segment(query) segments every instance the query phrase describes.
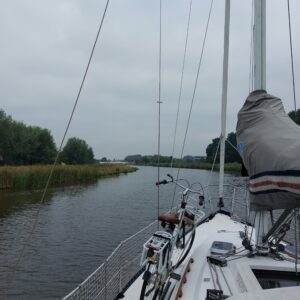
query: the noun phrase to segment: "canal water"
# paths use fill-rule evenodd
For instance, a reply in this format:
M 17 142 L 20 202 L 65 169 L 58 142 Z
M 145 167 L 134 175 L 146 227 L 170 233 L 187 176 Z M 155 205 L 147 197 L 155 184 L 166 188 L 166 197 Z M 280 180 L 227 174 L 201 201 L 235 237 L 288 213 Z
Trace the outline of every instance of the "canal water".
M 100 265 L 119 243 L 153 221 L 157 214 L 157 189 L 155 185 L 157 174 L 157 169 L 152 167 L 140 167 L 138 172 L 99 180 L 96 184 L 52 189 L 48 193 L 44 203 L 40 203 L 41 191 L 27 192 L 1 192 L 0 197 L 0 299 L 57 299 L 67 294 Z M 192 170 L 182 169 L 179 177 L 187 179 L 190 183 L 199 182 L 206 186 L 210 172 L 203 170 Z M 160 211 L 165 211 L 169 209 L 173 195 L 173 188 L 170 184 L 160 187 Z M 226 174 L 225 183 L 230 183 L 244 185 L 244 179 Z M 218 183 L 218 173 L 212 173 L 210 183 Z M 165 178 L 170 169 L 161 168 L 161 177 Z M 33 226 L 35 231 L 31 234 Z

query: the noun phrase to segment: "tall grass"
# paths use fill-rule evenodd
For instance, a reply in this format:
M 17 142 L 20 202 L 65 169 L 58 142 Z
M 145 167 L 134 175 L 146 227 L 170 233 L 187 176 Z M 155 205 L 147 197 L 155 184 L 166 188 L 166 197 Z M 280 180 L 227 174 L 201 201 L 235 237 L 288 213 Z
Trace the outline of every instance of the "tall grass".
M 138 169 L 122 164 L 112 164 L 98 165 L 59 165 L 55 167 L 50 183 L 51 187 L 77 184 L 84 183 L 92 183 L 97 181 L 101 177 L 117 175 L 124 173 L 132 172 Z M 44 188 L 52 168 L 52 165 L 41 165 L 37 166 L 20 166 L 0 167 L 0 189 L 11 189 L 15 190 L 36 189 Z

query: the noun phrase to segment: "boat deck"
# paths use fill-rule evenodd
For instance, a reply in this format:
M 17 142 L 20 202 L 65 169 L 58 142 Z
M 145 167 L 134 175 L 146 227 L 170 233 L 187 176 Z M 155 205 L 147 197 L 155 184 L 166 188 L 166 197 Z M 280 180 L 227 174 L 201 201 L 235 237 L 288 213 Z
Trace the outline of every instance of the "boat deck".
M 194 244 L 187 259 L 185 260 L 186 264 L 177 269 L 176 273 L 180 274 L 183 282 L 172 280 L 170 290 L 174 289 L 170 299 L 175 300 L 179 299 L 186 300 L 204 300 L 207 296 L 207 290 L 222 290 L 224 295 L 229 296 L 229 299 L 283 299 L 283 294 L 290 299 L 300 299 L 300 287 L 277 288 L 271 289 L 263 289 L 254 274 L 252 270 L 263 270 L 293 272 L 295 271 L 295 263 L 285 260 L 279 260 L 274 257 L 266 256 L 256 256 L 248 257 L 249 251 L 242 246 L 242 239 L 239 232 L 245 232 L 245 225 L 239 222 L 232 220 L 229 216 L 222 214 L 217 214 L 214 218 L 208 222 L 204 223 L 197 228 Z M 212 264 L 207 261 L 207 256 L 211 256 L 210 251 L 211 246 L 214 241 L 220 241 L 232 243 L 236 248 L 236 253 L 226 257 L 227 266 L 222 267 Z M 141 275 L 125 293 L 125 299 L 131 300 L 139 298 L 142 282 L 142 277 Z M 190 263 L 189 272 L 187 272 L 187 264 L 192 257 L 194 263 Z M 248 227 L 249 235 L 253 227 Z

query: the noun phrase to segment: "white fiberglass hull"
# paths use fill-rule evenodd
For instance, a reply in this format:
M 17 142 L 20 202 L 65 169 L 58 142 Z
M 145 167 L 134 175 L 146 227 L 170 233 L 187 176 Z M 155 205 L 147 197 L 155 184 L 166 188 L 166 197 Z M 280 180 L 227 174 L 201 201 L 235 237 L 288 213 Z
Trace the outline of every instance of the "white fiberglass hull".
M 245 225 L 239 222 L 232 220 L 229 216 L 222 214 L 216 214 L 213 219 L 200 225 L 197 229 L 194 244 L 185 262 L 176 272 L 181 275 L 181 280 L 177 281 L 173 280 L 169 293 L 173 290 L 170 296 L 164 298 L 173 300 L 178 299 L 181 293 L 181 300 L 202 300 L 206 299 L 208 289 L 222 290 L 224 295 L 229 296 L 229 299 L 283 299 L 283 294 L 290 299 L 300 299 L 300 287 L 293 287 L 269 289 L 263 290 L 252 270 L 267 270 L 295 272 L 295 264 L 291 262 L 284 260 L 279 261 L 269 256 L 258 256 L 248 257 L 249 251 L 244 249 L 240 232 L 245 232 Z M 209 264 L 206 257 L 210 255 L 210 250 L 211 246 L 214 241 L 222 241 L 232 243 L 236 248 L 236 254 L 227 257 L 227 266 L 222 267 Z M 129 288 L 125 293 L 125 299 L 130 300 L 139 299 L 142 282 L 142 274 Z M 187 262 L 190 263 L 189 271 L 187 273 Z M 251 232 L 252 228 L 250 227 L 247 232 Z M 191 257 L 194 263 L 189 262 Z M 253 232 L 252 237 L 256 234 Z

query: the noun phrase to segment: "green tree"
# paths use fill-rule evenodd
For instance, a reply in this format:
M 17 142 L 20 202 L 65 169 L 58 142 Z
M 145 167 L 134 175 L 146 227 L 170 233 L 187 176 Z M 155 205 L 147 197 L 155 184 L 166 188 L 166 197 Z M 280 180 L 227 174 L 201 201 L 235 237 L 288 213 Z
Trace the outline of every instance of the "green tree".
M 24 123 L 15 121 L 9 116 L 7 116 L 3 110 L 0 110 L 0 154 L 4 159 L 4 163 L 8 165 L 17 165 L 40 164 L 52 163 L 56 153 L 56 149 L 54 140 L 49 130 L 36 127 L 26 126 Z
M 220 150 L 218 146 L 219 144 L 219 138 L 215 138 L 211 141 L 213 142 L 209 144 L 206 149 L 206 159 L 207 161 L 212 163 L 214 159 L 216 153 L 218 148 L 218 151 L 216 160 L 219 161 Z
M 64 148 L 63 149 L 61 156 L 61 161 L 62 161 L 68 164 L 86 164 L 93 163 L 94 161 L 94 154 L 92 149 L 85 141 L 78 138 L 73 137 L 68 140 Z
M 293 111 L 289 112 L 288 115 L 296 124 L 300 125 L 300 110 L 299 108 L 296 112 L 295 114 L 295 111 Z
M 3 110 L 0 110 L 0 152 L 1 156 L 3 156 L 5 164 L 11 160 L 12 153 L 8 150 L 11 150 L 12 126 L 12 121 L 11 117 L 7 116 Z
M 240 162 L 242 161 L 240 156 L 237 150 L 235 149 L 237 145 L 236 137 L 236 133 L 232 132 L 227 135 L 227 140 L 225 143 L 225 162 L 228 163 L 236 162 Z M 212 143 L 207 146 L 206 151 L 207 157 L 207 161 L 212 163 L 214 159 L 217 149 L 218 149 L 218 154 L 217 155 L 216 162 L 218 163 L 220 159 L 220 147 L 219 145 L 219 150 L 218 148 L 219 142 L 219 138 L 212 139 Z
M 237 150 L 236 149 L 237 146 L 236 133 L 232 132 L 230 133 L 229 133 L 227 137 L 227 141 L 225 145 L 225 162 L 228 163 L 237 162 L 241 163 L 242 161 L 242 160 Z
M 29 127 L 28 130 L 28 138 L 30 145 L 30 154 L 29 158 L 31 164 L 46 164 L 53 163 L 55 158 L 56 153 L 56 149 L 54 141 L 52 136 L 49 131 L 50 130 L 44 129 L 42 129 L 38 127 Z
M 127 162 L 134 163 L 135 163 L 142 160 L 142 155 L 138 154 L 134 154 L 136 155 L 130 155 L 126 156 L 124 160 Z
M 31 159 L 31 150 L 32 144 L 29 138 L 30 134 L 28 129 L 24 123 L 20 122 L 13 121 L 12 124 L 12 134 L 10 139 L 10 143 L 8 151 L 5 156 L 7 158 L 6 161 L 9 164 L 19 165 L 23 165 L 32 164 Z

